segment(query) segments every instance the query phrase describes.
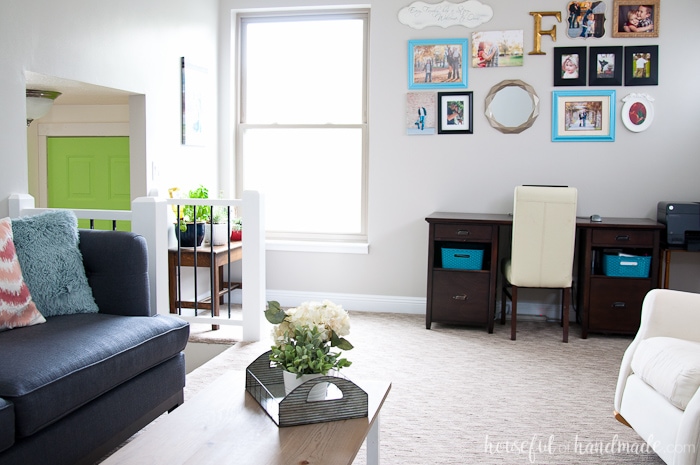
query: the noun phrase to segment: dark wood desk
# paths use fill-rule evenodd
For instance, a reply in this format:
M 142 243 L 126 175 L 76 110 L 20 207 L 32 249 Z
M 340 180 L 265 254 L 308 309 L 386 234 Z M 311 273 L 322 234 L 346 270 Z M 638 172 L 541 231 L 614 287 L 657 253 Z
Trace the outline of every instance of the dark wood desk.
M 169 249 L 168 258 L 169 281 L 170 313 L 179 313 L 180 308 L 190 308 L 211 310 L 213 316 L 219 316 L 220 303 L 226 293 L 241 286 L 241 283 L 225 283 L 223 279 L 223 266 L 242 259 L 242 252 L 241 241 L 230 243 L 230 248 L 226 245 L 209 247 L 203 246 L 195 248 L 191 247 L 182 247 L 178 249 Z M 196 267 L 211 268 L 211 295 L 207 298 L 200 301 L 179 301 L 177 293 L 178 281 L 178 269 L 182 267 Z M 212 325 L 212 329 L 219 329 L 219 325 Z
M 587 218 L 577 218 L 577 275 L 575 279 L 577 316 L 582 328 L 582 338 L 587 337 L 588 332 L 633 333 L 639 328 L 641 302 L 648 291 L 656 286 L 658 278 L 659 241 L 663 225 L 651 219 L 627 218 L 604 218 L 602 222 L 592 222 Z M 426 328 L 430 329 L 432 322 L 472 325 L 486 325 L 489 333 L 493 332 L 500 254 L 500 241 L 508 242 L 513 217 L 508 214 L 482 214 L 443 212 L 436 212 L 426 217 L 429 227 Z M 602 272 L 603 250 L 620 249 L 629 253 L 649 255 L 653 257 L 648 278 L 622 278 L 605 276 Z M 442 267 L 440 248 L 452 246 L 458 248 L 476 247 L 484 250 L 483 267 L 479 270 L 446 269 Z

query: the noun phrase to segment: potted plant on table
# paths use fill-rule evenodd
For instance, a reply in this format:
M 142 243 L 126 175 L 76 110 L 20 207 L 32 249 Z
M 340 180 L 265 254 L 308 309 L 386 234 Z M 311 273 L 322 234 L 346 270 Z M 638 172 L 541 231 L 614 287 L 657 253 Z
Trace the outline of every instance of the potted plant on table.
M 328 300 L 321 302 L 304 302 L 300 306 L 284 310 L 277 301 L 269 301 L 265 314 L 267 320 L 274 325 L 273 334 L 274 343 L 270 355 L 270 361 L 283 370 L 286 395 L 300 384 L 314 377 L 326 376 L 331 371 L 351 366 L 351 362 L 342 357 L 340 352 L 331 351 L 332 346 L 342 350 L 351 350 L 354 346 L 343 337 L 349 334 L 350 325 L 348 313 L 341 307 Z M 323 387 L 319 398 L 325 399 L 325 387 Z M 312 389 L 310 399 L 314 396 L 314 390 L 323 385 L 319 384 Z
M 229 220 L 228 219 L 229 215 L 227 207 L 215 206 L 211 217 L 210 229 L 207 235 L 212 246 L 221 245 L 226 244 L 229 238 L 228 236 L 229 228 L 228 224 Z M 231 218 L 231 228 L 235 227 L 235 218 Z
M 176 234 L 182 247 L 192 247 L 201 245 L 205 235 L 205 224 L 209 220 L 211 211 L 210 207 L 205 206 L 183 205 L 180 210 L 180 218 L 178 222 L 179 229 L 179 233 Z M 208 189 L 201 185 L 197 188 L 189 191 L 188 198 L 197 199 L 208 199 Z
M 232 229 L 230 237 L 231 241 L 242 241 L 242 218 L 237 217 L 232 220 Z

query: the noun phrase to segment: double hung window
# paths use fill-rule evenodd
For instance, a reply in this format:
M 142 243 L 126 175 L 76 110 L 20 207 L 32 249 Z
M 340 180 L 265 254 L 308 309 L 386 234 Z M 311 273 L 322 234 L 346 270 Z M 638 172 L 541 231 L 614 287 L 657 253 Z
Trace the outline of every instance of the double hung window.
M 367 168 L 367 59 L 368 15 L 366 11 L 339 12 L 335 11 L 278 15 L 240 15 L 239 20 L 240 42 L 240 81 L 236 169 L 238 190 L 259 190 L 265 197 L 267 238 L 349 241 L 366 240 Z

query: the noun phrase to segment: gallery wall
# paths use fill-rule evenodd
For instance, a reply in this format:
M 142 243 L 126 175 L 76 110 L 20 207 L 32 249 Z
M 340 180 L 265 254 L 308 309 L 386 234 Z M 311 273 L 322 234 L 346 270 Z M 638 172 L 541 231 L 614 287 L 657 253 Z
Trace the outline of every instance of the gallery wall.
M 358 255 L 268 251 L 268 288 L 290 298 L 338 293 L 355 305 L 390 310 L 397 308 L 420 308 L 426 293 L 427 227 L 424 217 L 434 211 L 511 212 L 513 188 L 519 184 L 564 184 L 579 188 L 578 216 L 597 214 L 607 217 L 655 217 L 658 200 L 700 200 L 697 178 L 700 164 L 694 136 L 700 117 L 696 109 L 699 99 L 691 76 L 700 75 L 700 63 L 691 58 L 683 40 L 693 25 L 690 0 L 663 2 L 659 38 L 612 38 L 609 32 L 599 39 L 571 39 L 566 35 L 566 1 L 546 0 L 535 3 L 513 0 L 483 1 L 494 10 L 492 20 L 474 29 L 457 26 L 414 29 L 399 22 L 397 13 L 412 2 L 405 0 L 336 3 L 371 5 L 370 48 L 369 255 Z M 445 135 L 415 136 L 406 134 L 407 48 L 408 40 L 470 38 L 473 31 L 524 30 L 525 53 L 534 49 L 534 21 L 530 11 L 561 11 L 562 23 L 549 16 L 542 19 L 542 30 L 557 27 L 556 43 L 548 36 L 541 37 L 542 56 L 525 55 L 523 67 L 468 69 L 468 90 L 474 93 L 474 133 L 469 135 Z M 587 87 L 562 88 L 553 86 L 553 47 L 659 45 L 659 86 L 598 88 L 616 91 L 615 142 L 551 142 L 552 91 L 568 89 L 592 89 Z M 484 100 L 492 86 L 506 79 L 521 79 L 534 87 L 540 98 L 540 115 L 531 128 L 519 134 L 503 134 L 490 127 L 484 115 Z M 631 92 L 645 92 L 653 97 L 656 116 L 652 126 L 643 133 L 633 133 L 622 127 L 619 110 L 622 98 Z M 700 292 L 698 257 L 674 256 L 672 286 Z M 288 1 L 231 0 L 222 2 L 222 19 L 230 10 L 290 6 Z M 532 312 L 548 311 L 557 304 L 556 296 L 530 294 Z M 315 6 L 334 2 L 296 1 L 294 5 Z M 606 28 L 612 21 L 612 0 L 610 4 Z M 222 43 L 228 33 L 222 26 Z

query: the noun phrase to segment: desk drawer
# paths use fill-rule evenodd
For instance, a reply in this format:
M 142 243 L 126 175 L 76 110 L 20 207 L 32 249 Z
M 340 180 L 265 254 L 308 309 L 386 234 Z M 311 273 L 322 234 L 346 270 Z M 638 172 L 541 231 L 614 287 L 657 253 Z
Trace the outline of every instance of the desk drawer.
M 637 247 L 641 246 L 646 247 L 653 247 L 654 243 L 654 232 L 646 230 L 622 229 L 603 229 L 592 231 L 591 241 L 593 246 L 620 247 L 625 247 L 632 246 Z
M 612 278 L 592 278 L 590 285 L 589 330 L 595 331 L 627 333 L 634 334 L 639 329 L 642 303 L 644 298 L 650 289 L 650 280 L 644 279 Z
M 490 225 L 474 224 L 435 224 L 435 240 L 467 241 L 491 240 L 494 226 Z
M 451 323 L 484 324 L 488 323 L 489 287 L 489 273 L 481 271 L 451 271 L 447 270 L 441 271 L 435 270 L 433 276 L 431 303 L 432 309 L 432 321 Z

